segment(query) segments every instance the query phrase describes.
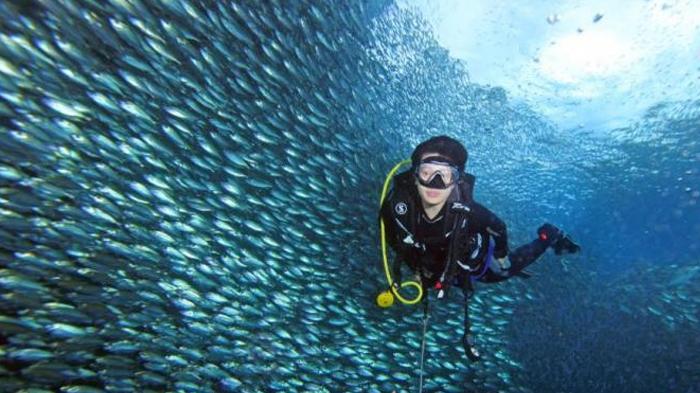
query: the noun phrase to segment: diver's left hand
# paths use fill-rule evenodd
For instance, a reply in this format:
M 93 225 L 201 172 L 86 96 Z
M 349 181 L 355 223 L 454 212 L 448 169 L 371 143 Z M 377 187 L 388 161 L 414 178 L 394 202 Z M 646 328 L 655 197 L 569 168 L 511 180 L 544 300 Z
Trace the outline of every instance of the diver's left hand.
M 496 260 L 502 270 L 508 270 L 511 266 L 511 264 L 508 257 L 506 256 L 507 257 L 500 258 L 496 258 Z

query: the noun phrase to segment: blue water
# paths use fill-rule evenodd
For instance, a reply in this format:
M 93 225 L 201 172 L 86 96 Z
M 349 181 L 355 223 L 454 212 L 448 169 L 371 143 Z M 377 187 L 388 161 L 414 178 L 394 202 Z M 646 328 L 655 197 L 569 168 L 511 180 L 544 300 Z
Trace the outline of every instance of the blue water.
M 38 1 L 0 4 L 0 385 L 4 391 L 361 392 L 418 392 L 421 308 L 397 305 L 383 311 L 374 304 L 375 295 L 385 288 L 376 223 L 380 188 L 390 167 L 408 156 L 418 142 L 441 133 L 461 139 L 469 151 L 467 171 L 477 176 L 475 198 L 507 221 L 511 249 L 532 239 L 541 222 L 555 222 L 583 246 L 580 255 L 557 257 L 550 252 L 530 268 L 533 278 L 479 287 L 473 306 L 475 330 L 485 359 L 472 365 L 460 349 L 462 295 L 454 292 L 446 302 L 434 302 L 427 337 L 424 392 L 697 392 L 700 385 L 700 246 L 700 100 L 667 100 L 660 96 L 654 105 L 623 127 L 593 129 L 564 127 L 537 104 L 527 104 L 505 88 L 481 83 L 470 74 L 470 66 L 441 46 L 423 15 L 388 2 L 259 3 Z

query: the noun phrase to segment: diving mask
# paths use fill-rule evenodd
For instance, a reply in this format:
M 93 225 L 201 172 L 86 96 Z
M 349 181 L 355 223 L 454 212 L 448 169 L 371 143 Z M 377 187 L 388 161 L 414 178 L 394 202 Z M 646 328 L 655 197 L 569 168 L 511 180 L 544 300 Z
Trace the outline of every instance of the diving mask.
M 449 160 L 444 157 L 438 156 L 433 156 L 422 160 L 415 171 L 415 176 L 420 184 L 428 188 L 439 189 L 446 189 L 459 180 L 459 171 L 457 167 L 452 164 Z

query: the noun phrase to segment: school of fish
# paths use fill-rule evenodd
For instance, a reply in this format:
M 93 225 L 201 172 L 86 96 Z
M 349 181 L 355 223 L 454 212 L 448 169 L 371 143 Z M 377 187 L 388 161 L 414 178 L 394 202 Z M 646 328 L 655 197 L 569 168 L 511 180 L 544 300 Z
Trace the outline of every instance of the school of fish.
M 377 205 L 384 174 L 427 134 L 468 131 L 469 151 L 491 148 L 496 130 L 506 131 L 501 138 L 522 147 L 552 130 L 528 108 L 509 104 L 505 90 L 471 84 L 464 64 L 449 58 L 420 18 L 388 1 L 246 2 L 240 1 L 36 0 L 0 3 L 0 385 L 0 391 L 33 393 L 48 392 L 407 392 L 416 390 L 422 314 L 419 307 L 376 308 L 373 297 L 384 288 L 378 249 Z M 485 359 L 470 365 L 461 350 L 461 293 L 450 294 L 453 301 L 435 304 L 428 331 L 425 392 L 627 392 L 662 381 L 672 392 L 698 385 L 698 321 L 700 273 L 696 267 L 647 270 L 616 286 L 598 288 L 582 257 L 567 257 L 563 264 L 548 255 L 534 278 L 481 288 L 472 306 L 476 334 Z M 650 367 L 648 350 L 666 351 L 659 368 Z M 523 150 L 520 155 L 536 160 L 551 150 Z M 529 135 L 516 133 L 527 126 Z

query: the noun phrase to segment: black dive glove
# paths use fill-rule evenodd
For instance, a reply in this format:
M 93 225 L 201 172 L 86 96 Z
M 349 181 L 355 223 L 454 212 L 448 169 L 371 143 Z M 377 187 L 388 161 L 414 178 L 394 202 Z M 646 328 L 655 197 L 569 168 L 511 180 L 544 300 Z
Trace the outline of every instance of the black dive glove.
M 572 239 L 557 227 L 548 223 L 544 223 L 537 231 L 539 239 L 547 244 L 547 246 L 552 247 L 556 255 L 560 255 L 564 253 L 576 253 L 580 251 L 580 247 L 578 244 L 574 243 Z

